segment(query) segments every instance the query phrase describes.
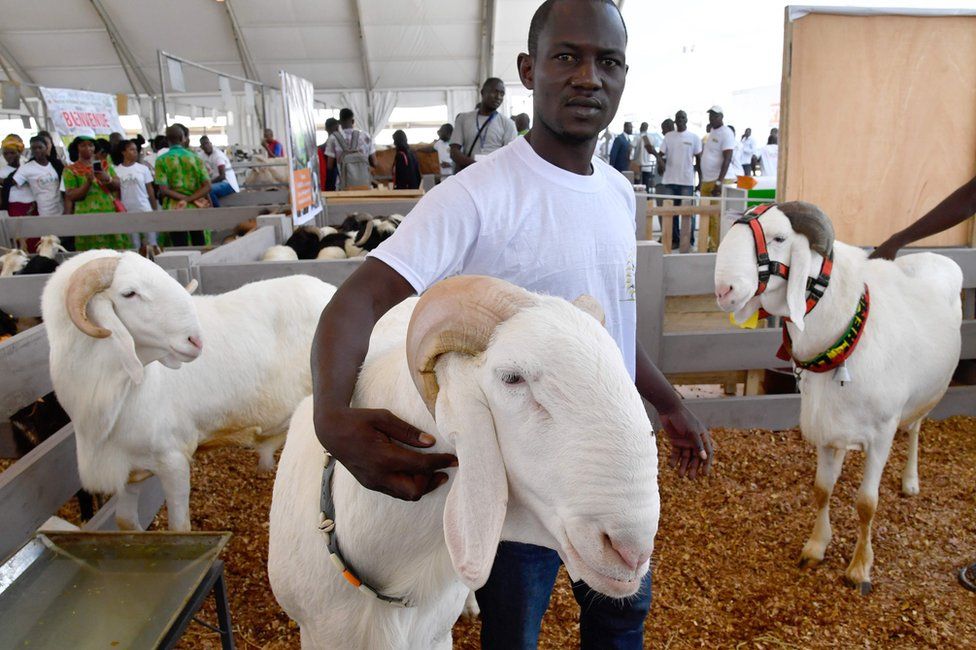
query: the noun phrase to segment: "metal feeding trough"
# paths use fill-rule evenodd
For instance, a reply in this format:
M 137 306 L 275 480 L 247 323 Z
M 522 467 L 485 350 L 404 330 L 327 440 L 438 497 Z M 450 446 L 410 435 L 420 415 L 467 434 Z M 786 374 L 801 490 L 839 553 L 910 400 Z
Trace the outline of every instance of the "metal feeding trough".
M 222 565 L 217 556 L 230 538 L 230 533 L 41 533 L 0 567 L 0 648 L 58 648 L 93 649 L 169 647 L 181 633 L 216 583 L 222 587 Z M 221 587 L 218 606 L 224 591 Z

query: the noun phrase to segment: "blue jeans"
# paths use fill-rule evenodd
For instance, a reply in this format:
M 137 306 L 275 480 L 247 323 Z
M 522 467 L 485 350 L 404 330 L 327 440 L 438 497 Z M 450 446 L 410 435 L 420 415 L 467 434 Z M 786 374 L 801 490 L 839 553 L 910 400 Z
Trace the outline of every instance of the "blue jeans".
M 211 186 L 210 199 L 214 207 L 220 207 L 219 199 L 222 197 L 227 196 L 236 192 L 228 181 L 222 181 L 217 183 L 213 183 Z
M 693 196 L 694 192 L 694 186 L 690 185 L 663 184 L 658 186 L 664 194 L 668 195 Z M 680 244 L 680 217 L 674 215 L 673 219 L 672 238 L 672 248 L 676 250 Z M 692 218 L 690 245 L 694 246 L 695 229 L 694 226 L 694 218 Z M 683 204 L 683 200 L 673 200 L 676 206 Z
M 482 617 L 481 642 L 483 650 L 533 650 L 537 648 L 542 619 L 547 608 L 561 561 L 556 551 L 533 545 L 503 541 L 499 546 L 490 576 L 486 584 L 476 594 Z M 649 571 L 637 594 L 626 600 L 611 599 L 594 591 L 581 581 L 572 585 L 574 595 L 581 609 L 580 618 L 581 645 L 582 649 L 637 650 L 643 648 L 643 625 L 651 604 L 651 575 Z

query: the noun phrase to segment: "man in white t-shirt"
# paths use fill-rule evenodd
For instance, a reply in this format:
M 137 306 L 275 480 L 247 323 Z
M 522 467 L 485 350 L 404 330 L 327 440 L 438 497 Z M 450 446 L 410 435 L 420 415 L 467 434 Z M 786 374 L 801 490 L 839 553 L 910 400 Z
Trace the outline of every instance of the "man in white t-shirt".
M 765 145 L 758 151 L 758 157 L 762 176 L 770 176 L 774 177 L 777 175 L 778 159 L 778 133 L 771 132 Z
M 640 182 L 648 191 L 652 191 L 656 187 L 658 180 L 655 173 L 657 169 L 656 155 L 663 141 L 663 135 L 656 133 L 648 133 L 649 125 L 645 122 L 640 124 L 640 130 L 635 145 L 635 157 L 640 166 L 641 175 Z
M 211 187 L 210 198 L 214 207 L 220 207 L 220 199 L 231 194 L 238 193 L 240 189 L 235 172 L 227 155 L 218 148 L 214 147 L 208 136 L 204 135 L 200 137 L 201 157 L 206 164 L 211 180 Z
M 506 91 L 504 82 L 497 78 L 488 78 L 481 87 L 481 100 L 476 110 L 461 113 L 456 116 L 451 142 L 451 153 L 456 173 L 513 141 L 517 136 L 516 126 L 512 120 L 501 115 L 498 111 L 503 102 Z
M 420 454 L 404 445 L 429 448 L 435 440 L 389 413 L 350 408 L 350 401 L 375 322 L 387 311 L 411 295 L 421 293 L 440 280 L 457 274 L 487 274 L 532 290 L 572 300 L 584 292 L 595 297 L 606 311 L 606 324 L 640 393 L 656 406 L 675 449 L 697 469 L 704 469 L 711 449 L 707 433 L 636 341 L 636 307 L 633 283 L 628 278 L 636 256 L 634 193 L 629 183 L 605 163 L 591 159 L 600 133 L 614 116 L 624 89 L 626 30 L 617 6 L 608 0 L 549 0 L 536 12 L 529 29 L 529 53 L 518 55 L 521 83 L 533 93 L 533 129 L 484 160 L 439 184 L 423 197 L 391 238 L 378 247 L 338 290 L 321 317 L 312 352 L 314 424 L 321 443 L 364 485 L 397 498 L 417 499 L 449 480 L 441 470 L 456 462 L 451 454 Z M 476 592 L 482 615 L 482 648 L 536 648 L 539 629 L 561 561 L 554 550 L 528 544 L 501 542 L 485 586 Z M 580 628 L 582 647 L 642 648 L 643 624 L 650 602 L 650 574 L 636 595 L 621 602 L 597 596 L 582 582 L 573 591 L 582 606 Z
M 437 131 L 438 138 L 431 146 L 418 149 L 426 153 L 437 153 L 439 161 L 439 173 L 442 179 L 454 173 L 454 163 L 451 157 L 450 147 L 450 143 L 453 132 L 453 125 L 449 123 L 444 123 Z
M 752 176 L 754 172 L 753 165 L 753 160 L 756 155 L 757 147 L 755 140 L 752 136 L 751 128 L 746 128 L 740 141 L 740 149 L 739 162 L 743 169 L 744 174 L 748 176 Z
M 30 139 L 32 159 L 18 167 L 12 179 L 20 187 L 27 186 L 32 194 L 37 207 L 38 216 L 54 216 L 64 214 L 64 203 L 60 188 L 60 178 L 57 172 L 49 160 L 47 153 L 47 140 L 42 136 L 35 136 Z
M 680 110 L 676 112 L 674 121 L 675 129 L 665 135 L 660 150 L 665 162 L 665 169 L 662 177 L 661 194 L 692 197 L 696 185 L 695 174 L 698 159 L 702 152 L 702 142 L 700 137 L 686 129 L 688 120 L 686 111 Z M 675 216 L 672 219 L 672 249 L 678 249 L 680 245 L 680 225 L 683 220 L 690 231 L 689 243 L 693 247 L 695 232 L 692 219 Z M 673 199 L 674 205 L 679 206 L 683 204 L 683 199 Z
M 736 141 L 734 131 L 724 124 L 724 115 L 721 106 L 713 105 L 708 111 L 710 129 L 704 145 L 700 161 L 701 197 L 721 197 L 721 185 L 731 183 L 727 176 L 732 163 Z M 709 235 L 708 250 L 712 252 L 717 251 L 720 229 L 719 218 L 709 217 Z

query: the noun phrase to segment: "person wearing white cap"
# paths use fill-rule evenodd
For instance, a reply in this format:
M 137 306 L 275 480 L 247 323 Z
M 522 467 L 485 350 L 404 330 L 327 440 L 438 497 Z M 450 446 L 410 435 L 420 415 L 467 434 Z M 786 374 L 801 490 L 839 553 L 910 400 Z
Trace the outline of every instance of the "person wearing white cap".
M 735 136 L 730 128 L 724 125 L 724 113 L 721 106 L 713 105 L 708 111 L 710 130 L 702 152 L 700 167 L 702 185 L 701 190 L 702 197 L 717 197 L 721 195 L 721 184 L 726 183 L 726 176 L 730 166 L 735 146 Z M 709 251 L 717 250 L 719 235 L 719 223 L 717 219 L 710 219 L 709 226 Z

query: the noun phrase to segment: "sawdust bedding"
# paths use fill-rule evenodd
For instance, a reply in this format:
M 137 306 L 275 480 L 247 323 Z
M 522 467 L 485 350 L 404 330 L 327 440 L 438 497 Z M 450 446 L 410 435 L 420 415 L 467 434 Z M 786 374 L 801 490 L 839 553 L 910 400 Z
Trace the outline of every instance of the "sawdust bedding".
M 662 514 L 655 550 L 654 603 L 646 625 L 646 648 L 727 648 L 976 647 L 976 595 L 958 586 L 956 569 L 976 561 L 976 418 L 954 418 L 941 422 L 926 422 L 922 430 L 920 461 L 921 494 L 913 499 L 900 496 L 900 473 L 905 457 L 905 439 L 898 437 L 885 472 L 874 530 L 874 592 L 865 598 L 843 585 L 841 578 L 857 537 L 853 501 L 860 475 L 861 454 L 850 453 L 830 504 L 834 537 L 824 562 L 814 570 L 799 570 L 795 564 L 813 523 L 812 485 L 815 468 L 815 451 L 800 439 L 799 431 L 717 430 L 718 459 L 712 476 L 694 483 L 680 479 L 662 464 L 660 475 Z M 229 530 L 235 533 L 223 556 L 238 648 L 286 649 L 299 647 L 298 629 L 276 605 L 267 580 L 268 513 L 274 477 L 255 474 L 256 458 L 244 450 L 222 449 L 198 454 L 193 470 L 192 523 L 195 530 Z M 563 573 L 543 625 L 541 649 L 572 648 L 578 645 L 577 607 Z M 461 621 L 454 627 L 455 648 L 478 649 L 478 621 Z M 180 648 L 220 648 L 216 634 L 192 624 Z M 203 620 L 215 621 L 211 602 L 203 612 Z M 153 526 L 165 527 L 165 509 Z

